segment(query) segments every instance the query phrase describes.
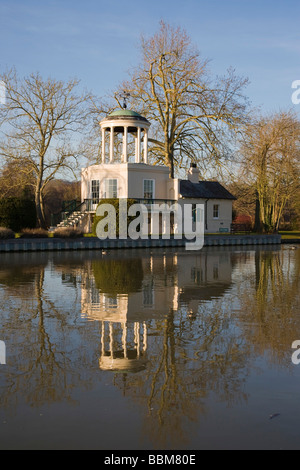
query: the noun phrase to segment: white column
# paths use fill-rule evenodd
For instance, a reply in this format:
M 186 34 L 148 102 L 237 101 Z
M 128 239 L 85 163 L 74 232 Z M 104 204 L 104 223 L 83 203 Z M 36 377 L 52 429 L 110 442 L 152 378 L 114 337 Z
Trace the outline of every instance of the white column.
M 122 336 L 122 341 L 124 354 L 124 358 L 127 358 L 127 328 L 126 323 L 123 323 L 122 326 L 123 335 Z
M 102 128 L 102 162 L 104 165 L 105 161 L 105 155 L 106 157 L 105 152 L 105 128 Z
M 128 159 L 127 155 L 128 137 L 128 129 L 125 125 L 124 129 L 123 142 L 123 162 L 126 163 L 127 163 Z
M 139 326 L 140 328 L 139 322 L 134 322 L 134 341 L 136 345 L 137 355 L 138 358 L 140 355 L 140 335 Z
M 101 325 L 101 355 L 104 356 L 105 352 L 105 324 L 102 320 Z
M 147 348 L 147 326 L 145 322 L 143 322 L 143 352 L 146 352 Z
M 138 161 L 138 138 L 136 133 L 135 140 L 135 163 L 139 162 Z
M 148 164 L 148 129 L 144 129 L 144 163 Z
M 110 345 L 109 347 L 110 351 L 110 355 L 113 359 L 114 350 L 113 349 L 113 323 L 111 322 L 109 322 L 109 334 Z
M 111 127 L 110 130 L 110 163 L 112 163 L 114 158 L 114 127 Z
M 142 128 L 138 127 L 137 144 L 137 163 L 141 163 L 141 129 Z

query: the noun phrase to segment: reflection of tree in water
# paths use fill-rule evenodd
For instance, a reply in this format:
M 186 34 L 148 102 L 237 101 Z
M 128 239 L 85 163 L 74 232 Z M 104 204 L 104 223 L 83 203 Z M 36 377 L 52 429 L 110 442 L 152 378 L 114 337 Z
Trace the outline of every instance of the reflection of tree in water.
M 37 259 L 33 256 L 30 257 L 20 254 L 17 264 L 4 255 L 3 259 L 1 259 L 0 272 L 0 286 L 5 287 L 6 291 L 12 293 L 22 291 L 23 296 L 27 294 L 28 296 L 32 295 L 32 289 L 34 289 L 34 283 L 36 275 L 40 272 L 40 269 L 46 267 L 48 261 Z
M 97 289 L 109 295 L 124 294 L 128 294 L 139 291 L 141 289 L 143 277 L 143 270 L 142 263 L 140 258 L 133 259 L 104 259 L 92 262 L 93 273 Z
M 224 269 L 225 280 L 217 279 L 217 285 L 208 283 L 207 271 L 202 280 L 186 277 L 193 265 L 208 267 L 210 253 L 202 253 L 200 264 L 190 258 L 185 255 L 179 265 L 171 263 L 154 261 L 150 270 L 147 263 L 143 263 L 144 277 L 156 288 L 176 286 L 174 291 L 182 303 L 178 309 L 169 308 L 167 315 L 146 320 L 148 333 L 147 362 L 147 369 L 136 374 L 124 373 L 114 373 L 114 384 L 137 403 L 148 410 L 144 423 L 146 436 L 152 440 L 155 446 L 179 446 L 188 444 L 189 438 L 186 432 L 190 424 L 197 421 L 200 415 L 205 415 L 207 408 L 206 400 L 213 394 L 230 405 L 248 399 L 243 391 L 244 380 L 247 375 L 247 364 L 248 358 L 245 348 L 245 342 L 241 336 L 239 330 L 232 327 L 232 320 L 228 306 L 224 306 L 223 297 L 230 285 L 230 274 Z M 105 275 L 101 277 L 111 284 L 104 289 L 104 281 L 96 286 L 107 292 L 111 292 L 114 277 L 112 260 L 107 260 L 110 270 L 103 266 L 102 260 L 98 265 Z M 231 256 L 220 253 L 222 262 L 231 269 Z M 129 289 L 122 283 L 122 276 L 117 276 L 120 291 L 128 293 Z M 191 300 L 187 293 L 193 294 L 193 306 L 198 301 L 198 309 L 190 311 L 189 305 Z M 183 268 L 181 275 L 182 285 L 178 286 L 178 271 Z M 127 265 L 127 280 L 133 272 Z M 214 263 L 219 254 L 213 253 Z M 98 272 L 94 270 L 96 278 Z
M 134 375 L 127 374 L 125 383 L 124 376 L 116 375 L 114 381 L 124 392 L 148 408 L 148 415 L 145 419 L 145 433 L 155 444 L 166 448 L 188 444 L 189 438 L 186 432 L 190 423 L 198 421 L 200 415 L 205 415 L 207 398 L 213 393 L 229 405 L 248 399 L 243 391 L 243 385 L 247 372 L 247 357 L 244 341 L 236 331 L 230 327 L 230 319 L 226 316 L 217 299 L 213 308 L 207 308 L 205 304 L 200 307 L 197 316 L 190 320 L 187 311 L 181 310 L 176 311 L 170 310 L 169 314 L 162 320 L 151 324 L 152 344 L 148 348 L 148 366 L 144 374 Z
M 6 370 L 6 385 L 1 392 L 0 404 L 2 408 L 9 408 L 22 402 L 38 407 L 60 401 L 75 403 L 72 398 L 72 389 L 80 383 L 80 387 L 89 387 L 92 383 L 92 378 L 82 379 L 83 371 L 91 370 L 91 365 L 94 361 L 96 369 L 97 359 L 89 357 L 89 351 L 82 347 L 76 347 L 72 345 L 72 340 L 88 345 L 93 339 L 98 343 L 98 331 L 90 325 L 79 333 L 76 324 L 72 324 L 74 317 L 69 314 L 74 312 L 74 304 L 68 303 L 69 311 L 58 309 L 45 293 L 45 271 L 44 266 L 34 270 L 33 279 L 30 290 L 30 298 L 24 297 L 22 291 L 14 290 L 11 285 L 7 288 L 1 299 L 4 303 L 7 314 L 2 323 L 3 332 L 8 332 L 7 344 L 11 344 L 8 366 Z M 89 343 L 84 343 L 84 337 L 89 338 Z M 12 300 L 10 305 L 8 300 Z
M 192 314 L 182 306 L 176 311 L 170 310 L 163 320 L 152 320 L 149 325 L 148 366 L 146 371 L 138 375 L 114 376 L 115 384 L 142 405 L 148 407 L 148 415 L 144 422 L 145 434 L 150 437 L 154 444 L 166 448 L 188 445 L 188 424 L 199 420 L 199 415 L 205 416 L 210 397 L 224 401 L 228 406 L 247 400 L 244 385 L 250 367 L 257 356 L 269 351 L 272 362 L 286 364 L 283 359 L 287 354 L 290 365 L 291 340 L 300 327 L 298 318 L 299 302 L 299 288 L 300 250 L 293 251 L 265 251 L 260 249 L 255 252 L 255 266 L 254 283 L 250 284 L 253 278 L 252 271 L 247 269 L 243 275 L 237 279 L 234 291 L 206 302 L 199 302 L 198 311 Z M 239 262 L 248 265 L 250 257 L 241 255 Z
M 267 352 L 272 363 L 286 367 L 291 367 L 291 344 L 295 337 L 295 332 L 300 330 L 299 307 L 300 262 L 300 249 L 293 251 L 288 248 L 280 251 L 269 251 L 257 250 L 255 254 L 255 277 L 252 282 L 254 289 L 253 295 L 243 295 L 242 290 L 240 296 L 241 306 L 239 316 L 239 320 L 246 334 L 247 339 L 257 354 L 263 354 Z
M 255 256 L 255 271 L 247 269 L 246 274 L 239 274 L 234 285 L 228 284 L 227 289 L 213 290 L 215 297 L 199 299 L 198 306 L 192 313 L 184 302 L 175 309 L 170 308 L 164 316 L 159 315 L 144 319 L 148 330 L 147 369 L 134 374 L 122 373 L 112 375 L 115 385 L 121 389 L 146 411 L 144 421 L 144 435 L 152 441 L 156 447 L 165 448 L 185 446 L 189 443 L 188 432 L 194 422 L 204 419 L 211 399 L 213 404 L 216 399 L 230 405 L 247 400 L 244 387 L 250 365 L 257 356 L 267 351 L 273 361 L 284 364 L 287 353 L 290 364 L 291 340 L 299 329 L 298 310 L 300 249 L 276 251 L 257 250 Z M 12 365 L 7 371 L 7 385 L 1 391 L 1 407 L 10 407 L 13 401 L 17 404 L 22 400 L 34 406 L 63 401 L 72 402 L 72 389 L 92 387 L 99 372 L 98 367 L 100 336 L 97 321 L 84 322 L 84 328 L 78 328 L 80 310 L 75 298 L 68 297 L 65 304 L 51 300 L 47 294 L 44 265 L 24 272 L 24 278 L 31 282 L 26 284 L 27 295 L 23 295 L 23 281 L 19 279 L 17 285 L 13 285 L 12 276 L 8 276 L 8 282 L 1 285 L 3 309 L 6 313 L 2 318 L 3 331 L 15 336 L 13 357 L 9 358 Z M 81 273 L 87 270 L 89 275 L 94 274 L 98 289 L 107 289 L 111 296 L 116 290 L 128 293 L 141 289 L 144 280 L 160 281 L 160 286 L 186 287 L 177 285 L 177 266 L 170 263 L 167 272 L 163 265 L 155 264 L 153 271 L 145 272 L 145 264 L 135 263 L 135 257 L 127 260 L 124 254 L 124 259 L 110 261 L 110 268 L 103 258 L 96 261 L 92 259 L 68 266 L 63 261 L 57 270 L 63 273 L 63 281 L 73 294 Z M 246 259 L 235 260 L 238 273 L 239 267 L 253 261 L 247 253 Z M 201 291 L 201 283 L 191 290 L 178 291 L 182 298 L 186 300 L 182 293 Z

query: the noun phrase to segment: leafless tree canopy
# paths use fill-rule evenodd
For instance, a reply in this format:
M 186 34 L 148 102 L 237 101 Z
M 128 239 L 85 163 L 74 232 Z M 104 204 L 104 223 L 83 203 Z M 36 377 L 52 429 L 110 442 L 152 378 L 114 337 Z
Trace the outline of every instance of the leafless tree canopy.
M 45 227 L 45 221 L 43 197 L 46 186 L 55 176 L 58 171 L 69 170 L 73 171 L 76 165 L 76 160 L 81 150 L 78 135 L 84 128 L 86 115 L 85 107 L 88 97 L 86 93 L 77 94 L 78 80 L 71 80 L 66 83 L 50 78 L 45 80 L 37 73 L 20 80 L 15 71 L 10 71 L 2 77 L 6 85 L 6 105 L 1 107 L 0 122 L 1 127 L 0 152 L 4 162 L 13 162 L 18 166 L 20 173 L 24 173 L 24 178 L 34 186 L 34 190 L 38 221 L 41 227 Z M 77 140 L 71 141 L 71 137 L 76 132 Z
M 257 117 L 244 129 L 241 146 L 241 181 L 245 182 L 255 190 L 257 200 L 256 229 L 267 232 L 277 231 L 284 207 L 299 193 L 300 132 L 300 124 L 294 112 L 281 111 L 265 117 Z
M 161 21 L 159 32 L 149 38 L 142 37 L 141 44 L 142 59 L 140 65 L 132 72 L 128 81 L 122 83 L 120 90 L 125 90 L 130 93 L 130 106 L 148 118 L 152 124 L 152 134 L 156 137 L 149 140 L 152 144 L 150 149 L 154 162 L 163 163 L 170 167 L 170 174 L 173 178 L 176 168 L 186 167 L 188 161 L 198 162 L 204 175 L 208 166 L 221 167 L 229 153 L 228 134 L 237 131 L 246 118 L 247 102 L 243 94 L 247 81 L 236 76 L 234 70 L 230 69 L 224 77 L 211 78 L 207 60 L 202 60 L 197 50 L 192 44 L 186 32 L 180 28 L 174 28 Z M 117 104 L 122 105 L 116 93 Z

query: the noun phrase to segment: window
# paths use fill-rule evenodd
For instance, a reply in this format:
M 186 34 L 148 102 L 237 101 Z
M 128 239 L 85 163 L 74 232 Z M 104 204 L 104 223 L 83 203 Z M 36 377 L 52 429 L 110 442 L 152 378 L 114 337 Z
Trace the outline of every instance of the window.
M 154 180 L 144 180 L 144 199 L 153 199 L 154 197 Z
M 91 183 L 91 195 L 93 204 L 97 204 L 99 202 L 100 190 L 100 184 L 99 180 L 92 180 Z
M 146 307 L 150 308 L 154 306 L 154 292 L 153 281 L 151 280 L 143 285 L 143 307 L 148 308 Z
M 118 298 L 116 297 L 107 297 L 106 307 L 111 308 L 117 308 L 118 306 Z
M 196 285 L 200 285 L 203 281 L 203 272 L 202 268 L 192 268 L 191 271 L 191 279 Z
M 219 278 L 219 269 L 218 265 L 214 265 L 213 268 L 213 278 L 214 280 L 218 280 Z
M 192 204 L 192 218 L 193 222 L 196 222 L 196 216 L 197 212 L 196 208 L 196 204 Z
M 219 206 L 218 204 L 214 204 L 213 207 L 213 217 L 214 219 L 218 219 L 219 217 Z
M 104 198 L 117 198 L 118 196 L 117 179 L 106 179 L 104 180 L 105 184 L 105 189 Z

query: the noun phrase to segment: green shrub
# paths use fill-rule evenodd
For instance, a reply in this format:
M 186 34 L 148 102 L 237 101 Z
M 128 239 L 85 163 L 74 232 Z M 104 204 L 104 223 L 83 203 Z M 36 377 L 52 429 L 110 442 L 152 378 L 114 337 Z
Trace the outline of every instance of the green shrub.
M 115 209 L 116 213 L 116 236 L 120 235 L 119 234 L 119 199 L 117 198 L 110 198 L 106 199 L 101 199 L 97 207 L 97 208 L 102 204 L 108 204 L 112 205 Z M 97 216 L 97 214 L 94 218 L 93 224 L 92 231 L 93 236 L 97 236 L 96 229 L 99 222 L 101 220 L 106 217 L 106 215 L 102 216 Z M 131 205 L 136 204 L 136 200 L 134 199 L 127 199 L 127 212 L 128 214 L 128 210 Z M 127 228 L 131 221 L 135 219 L 134 215 L 131 217 L 127 216 Z
M 0 239 L 11 239 L 15 238 L 15 234 L 11 229 L 4 227 L 0 227 Z
M 80 229 L 71 227 L 63 227 L 57 229 L 53 232 L 53 236 L 56 238 L 78 238 L 83 237 L 84 232 Z
M 36 211 L 35 204 L 32 200 L 21 198 L 11 197 L 9 198 L 4 198 L 0 199 L 0 226 L 7 228 L 9 228 L 15 232 L 20 232 L 24 228 L 32 228 L 36 227 Z

